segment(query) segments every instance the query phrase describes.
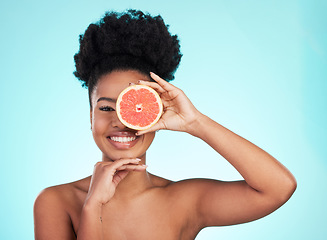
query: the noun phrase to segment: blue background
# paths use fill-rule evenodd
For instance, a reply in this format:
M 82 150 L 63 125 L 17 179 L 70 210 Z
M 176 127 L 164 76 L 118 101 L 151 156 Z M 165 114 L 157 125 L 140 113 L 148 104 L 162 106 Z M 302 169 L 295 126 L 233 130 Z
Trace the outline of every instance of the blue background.
M 311 239 L 318 240 L 327 239 L 326 216 L 327 183 L 326 179 L 327 167 L 326 129 L 327 117 L 327 19 L 326 15 L 327 1 L 261 1 L 257 0 L 241 1 L 177 1 L 173 0 L 157 1 L 100 1 L 62 1 L 19 0 L 15 1 L 1 1 L 0 6 L 1 37 L 0 42 L 1 93 L 0 144 L 1 222 L 0 239 L 33 239 L 33 202 L 39 192 L 46 187 L 73 181 L 91 174 L 95 162 L 101 160 L 101 155 L 93 141 L 90 130 L 87 92 L 73 75 L 74 68 L 73 55 L 78 51 L 78 35 L 83 33 L 89 24 L 96 21 L 109 9 L 120 10 L 135 8 L 161 15 L 170 26 L 170 31 L 179 35 L 183 57 L 174 84 L 183 89 L 198 109 L 221 124 L 256 144 L 281 161 L 297 178 L 298 188 L 292 198 L 281 208 L 267 217 L 254 222 L 235 226 L 208 228 L 200 232 L 196 240 L 219 239 L 266 239 Z M 172 180 L 200 177 L 228 180 L 240 179 L 240 175 L 219 155 L 200 140 L 183 133 L 160 131 L 148 153 L 148 171 Z

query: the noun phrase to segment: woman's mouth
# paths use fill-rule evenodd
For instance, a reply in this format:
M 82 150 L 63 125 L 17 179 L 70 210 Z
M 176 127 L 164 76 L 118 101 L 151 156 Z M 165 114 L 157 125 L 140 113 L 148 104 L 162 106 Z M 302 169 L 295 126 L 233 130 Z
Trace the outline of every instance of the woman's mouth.
M 132 148 L 138 141 L 140 137 L 133 135 L 135 136 L 108 136 L 107 138 L 110 143 L 116 148 L 122 150 L 124 150 Z
M 136 139 L 136 135 L 135 137 L 119 137 L 113 136 L 108 138 L 110 138 L 110 139 L 116 142 L 125 143 L 133 141 Z

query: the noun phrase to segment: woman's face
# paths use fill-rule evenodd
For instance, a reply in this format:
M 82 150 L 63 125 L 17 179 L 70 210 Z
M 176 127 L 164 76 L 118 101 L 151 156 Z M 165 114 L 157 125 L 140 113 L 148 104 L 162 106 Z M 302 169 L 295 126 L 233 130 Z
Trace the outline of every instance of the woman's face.
M 123 158 L 140 158 L 144 156 L 146 151 L 149 147 L 154 139 L 155 133 L 153 132 L 139 136 L 135 136 L 136 130 L 129 129 L 121 123 L 116 114 L 116 101 L 121 91 L 130 85 L 128 83 L 137 83 L 138 80 L 150 80 L 149 77 L 134 70 L 129 70 L 125 71 L 115 71 L 101 77 L 100 78 L 91 96 L 92 107 L 91 112 L 91 122 L 93 137 L 97 145 L 102 152 L 104 161 L 114 161 Z

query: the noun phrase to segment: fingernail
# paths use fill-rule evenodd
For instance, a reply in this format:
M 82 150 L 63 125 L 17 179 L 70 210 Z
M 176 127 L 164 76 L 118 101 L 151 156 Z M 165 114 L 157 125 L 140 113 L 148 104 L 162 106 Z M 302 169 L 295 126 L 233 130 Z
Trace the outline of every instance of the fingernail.
M 143 165 L 145 164 L 141 165 L 143 167 L 148 167 L 148 165 Z
M 137 158 L 134 160 L 141 161 L 141 159 L 139 158 Z

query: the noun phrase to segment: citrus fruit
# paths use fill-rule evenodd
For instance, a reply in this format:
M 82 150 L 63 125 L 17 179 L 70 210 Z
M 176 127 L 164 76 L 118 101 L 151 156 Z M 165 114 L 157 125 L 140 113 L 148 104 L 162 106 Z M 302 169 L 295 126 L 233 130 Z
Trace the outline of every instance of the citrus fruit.
M 123 124 L 129 128 L 137 130 L 144 130 L 149 128 L 157 122 L 161 116 L 163 109 L 161 98 L 155 90 L 145 85 L 131 85 L 122 91 L 118 97 L 116 104 L 116 111 L 119 119 Z

